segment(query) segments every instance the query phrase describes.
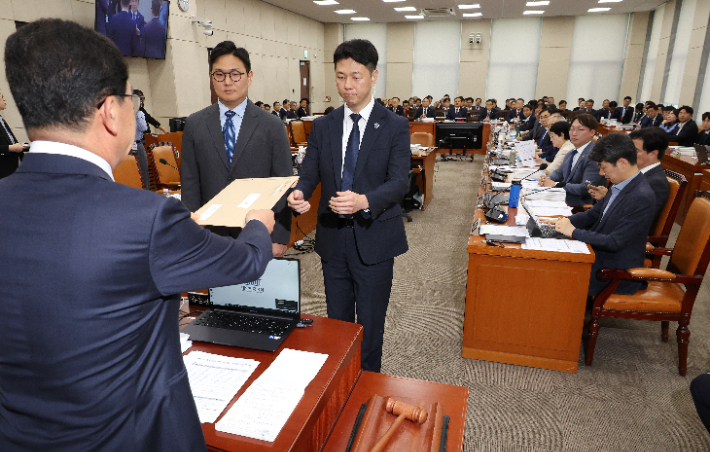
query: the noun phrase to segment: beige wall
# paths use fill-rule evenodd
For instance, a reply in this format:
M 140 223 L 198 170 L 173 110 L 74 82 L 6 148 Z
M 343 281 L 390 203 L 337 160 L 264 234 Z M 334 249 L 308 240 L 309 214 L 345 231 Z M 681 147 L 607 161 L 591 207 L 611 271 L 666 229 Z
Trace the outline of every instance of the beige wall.
M 480 97 L 484 99 L 486 83 L 490 45 L 491 27 L 491 20 L 481 20 L 479 21 L 463 21 L 461 29 L 461 47 L 459 73 L 458 95 L 475 98 Z M 482 44 L 469 44 L 469 36 L 473 33 L 481 33 L 482 37 Z
M 676 1 L 665 3 L 663 7 L 665 9 L 661 29 L 659 41 L 657 57 L 651 93 L 651 99 L 660 101 L 660 96 L 662 84 L 665 72 L 666 61 L 668 54 L 670 37 L 675 11 L 675 7 Z
M 337 109 L 342 103 L 342 99 L 339 96 L 335 82 L 333 60 L 333 56 L 336 48 L 343 40 L 343 24 L 332 23 L 324 25 L 324 40 L 325 44 L 324 61 L 324 82 L 325 96 L 330 96 L 330 101 L 325 103 L 325 108 L 332 106 Z
M 413 55 L 414 37 L 414 23 L 390 23 L 387 28 L 387 66 L 386 97 L 389 98 L 396 96 L 401 99 L 405 99 L 411 96 L 412 92 Z
M 700 71 L 700 66 L 701 56 L 705 39 L 709 16 L 710 16 L 710 1 L 697 1 L 694 16 L 689 46 L 680 94 L 679 105 L 693 105 L 697 81 Z M 706 90 L 710 87 L 705 87 Z
M 546 95 L 554 97 L 557 102 L 565 98 L 566 92 L 572 40 L 574 32 L 575 17 L 555 17 L 553 18 L 545 18 L 543 22 L 536 88 L 536 99 Z
M 627 94 L 635 99 L 640 80 L 640 74 L 645 48 L 645 43 L 648 27 L 650 12 L 632 13 L 630 23 L 623 67 L 619 98 L 620 103 Z

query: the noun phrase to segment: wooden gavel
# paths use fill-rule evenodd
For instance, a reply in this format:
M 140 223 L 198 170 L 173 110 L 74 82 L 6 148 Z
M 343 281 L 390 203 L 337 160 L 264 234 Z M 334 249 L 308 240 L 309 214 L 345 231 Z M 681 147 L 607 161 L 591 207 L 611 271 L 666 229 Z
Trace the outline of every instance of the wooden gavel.
M 404 403 L 388 397 L 385 408 L 386 412 L 391 413 L 398 416 L 385 433 L 371 450 L 371 452 L 381 452 L 384 448 L 391 437 L 403 422 L 405 419 L 422 424 L 426 422 L 428 416 L 428 412 L 425 409 Z

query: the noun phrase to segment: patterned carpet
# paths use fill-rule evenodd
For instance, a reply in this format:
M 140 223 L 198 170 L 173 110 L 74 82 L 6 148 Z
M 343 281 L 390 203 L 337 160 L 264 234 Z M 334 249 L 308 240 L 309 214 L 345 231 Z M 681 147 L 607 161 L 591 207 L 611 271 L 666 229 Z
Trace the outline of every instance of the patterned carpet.
M 387 316 L 384 346 L 383 373 L 470 387 L 465 436 L 465 451 L 476 451 L 556 451 L 710 451 L 710 437 L 697 416 L 688 388 L 693 377 L 710 369 L 710 329 L 708 325 L 710 293 L 707 278 L 697 299 L 691 323 L 688 376 L 680 377 L 677 371 L 677 348 L 674 331 L 678 324 L 671 324 L 671 337 L 668 343 L 661 342 L 659 323 L 612 319 L 603 319 L 593 367 L 585 367 L 580 347 L 579 371 L 574 374 L 461 358 L 467 260 L 466 248 L 482 163 L 479 156 L 475 162 L 437 162 L 433 200 L 426 212 L 413 212 L 414 222 L 405 224 L 410 250 L 395 260 L 393 288 Z M 303 312 L 326 316 L 325 299 L 320 261 L 316 253 L 301 255 Z

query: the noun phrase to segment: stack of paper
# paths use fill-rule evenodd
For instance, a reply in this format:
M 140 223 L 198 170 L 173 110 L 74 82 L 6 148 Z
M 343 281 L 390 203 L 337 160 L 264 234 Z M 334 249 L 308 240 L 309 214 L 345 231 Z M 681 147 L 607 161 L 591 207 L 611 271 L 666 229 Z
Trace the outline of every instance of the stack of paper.
M 189 335 L 181 332 L 180 334 L 181 352 L 183 353 L 192 346 L 192 341 L 189 340 Z
M 590 253 L 586 244 L 580 241 L 548 238 L 528 238 L 525 243 L 521 245 L 521 248 L 531 250 L 562 252 L 573 253 L 590 254 Z
M 535 155 L 536 143 L 532 140 L 528 140 L 524 141 L 520 141 L 516 142 L 516 148 L 521 165 L 525 167 L 533 167 L 537 166 L 535 159 Z
M 534 214 L 538 216 L 568 216 L 572 215 L 572 208 L 563 202 L 544 200 L 530 200 L 527 204 Z
M 228 357 L 197 351 L 193 351 L 184 357 L 193 396 L 195 400 L 200 422 L 214 423 L 217 418 L 253 372 L 258 367 L 259 362 L 254 360 Z
M 317 374 L 327 359 L 329 355 L 288 349 L 284 349 L 265 372 L 252 384 L 215 426 L 215 430 L 265 441 L 273 442 L 298 404 L 304 393 L 305 389 Z

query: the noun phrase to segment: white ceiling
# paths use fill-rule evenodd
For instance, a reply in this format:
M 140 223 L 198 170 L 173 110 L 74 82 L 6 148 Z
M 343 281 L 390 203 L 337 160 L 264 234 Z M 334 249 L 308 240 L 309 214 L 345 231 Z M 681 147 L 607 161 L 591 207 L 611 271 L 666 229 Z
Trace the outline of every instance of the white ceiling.
M 526 7 L 527 0 L 409 0 L 389 3 L 382 0 L 336 0 L 340 4 L 324 6 L 317 5 L 311 0 L 261 0 L 265 2 L 324 23 L 357 23 L 350 18 L 360 16 L 369 17 L 371 22 L 387 23 L 392 22 L 406 22 L 405 15 L 415 15 L 424 8 L 454 8 L 456 15 L 446 19 L 423 19 L 427 20 L 468 20 L 524 17 L 523 10 L 545 10 L 544 14 L 529 17 L 574 16 L 590 14 L 625 14 L 653 10 L 668 0 L 625 0 L 614 3 L 598 3 L 598 0 L 550 0 L 549 6 L 535 7 Z M 596 7 L 611 7 L 610 11 L 603 13 L 587 13 L 588 9 Z M 457 4 L 480 4 L 480 9 L 472 9 L 464 10 L 458 9 Z M 414 6 L 418 12 L 395 12 L 394 7 Z M 334 13 L 334 10 L 349 9 L 355 10 L 358 14 L 344 15 Z M 476 18 L 464 18 L 461 13 L 481 12 L 483 16 Z M 417 22 L 423 20 L 411 20 Z

